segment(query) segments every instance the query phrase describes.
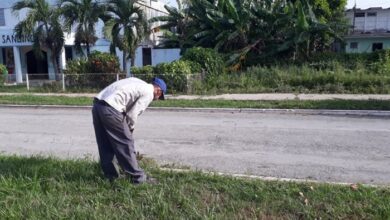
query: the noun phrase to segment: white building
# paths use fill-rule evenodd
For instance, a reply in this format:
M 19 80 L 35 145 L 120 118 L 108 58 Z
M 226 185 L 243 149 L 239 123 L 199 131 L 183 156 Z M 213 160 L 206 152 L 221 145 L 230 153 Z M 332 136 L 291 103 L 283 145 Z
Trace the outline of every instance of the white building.
M 37 78 L 55 80 L 54 68 L 50 60 L 50 51 L 46 49 L 42 49 L 45 57 L 42 61 L 36 58 L 32 49 L 31 37 L 24 37 L 21 39 L 15 37 L 14 28 L 19 22 L 25 18 L 27 11 L 23 10 L 18 13 L 18 16 L 12 12 L 12 6 L 20 0 L 0 0 L 0 63 L 6 65 L 11 79 L 19 83 L 24 82 L 26 73 Z M 158 33 L 152 33 L 149 38 L 137 48 L 135 66 L 154 65 L 163 62 L 169 62 L 177 59 L 180 57 L 178 49 L 153 49 L 159 42 Z M 65 46 L 60 58 L 60 64 L 62 69 L 66 68 L 66 60 L 78 58 L 74 48 L 74 33 L 65 33 Z M 165 14 L 164 4 L 156 0 L 150 0 L 142 5 L 146 12 L 148 18 Z M 102 32 L 103 26 L 103 22 L 99 21 L 96 27 L 97 35 L 99 38 L 95 45 L 91 49 L 91 51 L 96 50 L 104 52 L 109 52 L 109 48 L 110 42 L 104 38 Z M 122 67 L 122 53 L 117 50 L 117 54 Z M 54 6 L 57 0 L 45 0 L 50 4 Z
M 360 9 L 358 8 L 346 10 L 346 16 L 348 20 L 351 27 L 348 34 L 345 38 L 347 43 L 346 48 L 346 52 L 352 53 L 356 53 L 371 52 L 376 50 L 385 49 L 390 49 L 390 8 L 385 9 L 380 7 L 374 7 L 376 8 Z

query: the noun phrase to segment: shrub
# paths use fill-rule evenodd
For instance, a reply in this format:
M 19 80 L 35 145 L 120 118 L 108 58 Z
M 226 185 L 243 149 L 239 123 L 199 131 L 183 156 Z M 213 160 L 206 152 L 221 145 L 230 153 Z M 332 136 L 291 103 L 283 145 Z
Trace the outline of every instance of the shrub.
M 79 58 L 81 59 L 72 60 L 68 61 L 66 65 L 66 69 L 64 71 L 65 74 L 82 74 L 89 73 L 88 68 L 87 59 L 83 58 Z
M 379 50 L 374 53 L 375 59 L 376 60 L 372 65 L 372 66 L 375 72 L 381 74 L 386 75 L 390 75 L 390 50 Z
M 163 63 L 159 64 L 154 67 L 150 66 L 138 67 L 131 67 L 131 73 L 136 77 L 142 79 L 147 82 L 151 81 L 153 77 L 158 77 L 163 78 L 167 85 L 169 92 L 173 94 L 179 92 L 189 92 L 192 88 L 193 76 L 198 75 L 201 69 L 199 64 L 189 61 L 183 60 L 179 60 L 169 63 Z
M 131 71 L 130 71 L 132 75 L 138 78 L 142 79 L 147 82 L 150 82 L 155 75 L 155 71 L 153 66 L 147 65 L 148 66 L 138 67 L 131 67 Z
M 205 70 L 206 72 L 206 79 L 210 79 L 214 76 L 222 75 L 226 73 L 225 67 L 225 63 L 222 55 L 218 53 L 215 50 L 207 48 L 195 47 L 187 50 L 186 51 L 182 58 L 182 60 L 186 60 L 194 62 L 199 64 L 201 68 Z
M 1 64 L 0 65 L 0 74 L 8 74 L 8 71 L 5 65 Z
M 8 72 L 7 67 L 2 64 L 0 64 L 0 85 L 1 85 L 5 82 Z
M 66 75 L 66 80 L 67 86 L 80 87 L 103 88 L 116 80 L 116 74 L 120 72 L 119 62 L 117 56 L 112 54 L 93 51 L 88 59 L 83 58 L 76 60 L 69 61 L 67 65 L 67 69 L 63 72 L 68 75 Z
M 119 61 L 117 56 L 113 54 L 100 52 L 98 51 L 93 51 L 90 55 L 88 59 L 88 69 L 90 73 L 118 73 L 120 72 L 120 68 Z

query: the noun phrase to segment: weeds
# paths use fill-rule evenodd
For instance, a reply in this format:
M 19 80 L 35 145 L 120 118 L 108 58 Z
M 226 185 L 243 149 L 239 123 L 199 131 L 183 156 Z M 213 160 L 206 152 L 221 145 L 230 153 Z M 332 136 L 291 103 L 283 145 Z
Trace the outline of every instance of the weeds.
M 146 219 L 249 219 L 263 218 L 272 219 L 313 219 L 317 218 L 328 219 L 387 219 L 390 215 L 390 188 L 371 188 L 358 185 L 354 187 L 324 184 L 272 182 L 218 176 L 193 172 L 180 173 L 159 170 L 151 160 L 141 160 L 142 166 L 161 182 L 157 185 L 146 185 L 134 186 L 126 179 L 121 179 L 111 184 L 103 178 L 98 163 L 87 160 L 68 160 L 64 161 L 53 158 L 31 157 L 0 156 L 0 219 L 7 219 Z

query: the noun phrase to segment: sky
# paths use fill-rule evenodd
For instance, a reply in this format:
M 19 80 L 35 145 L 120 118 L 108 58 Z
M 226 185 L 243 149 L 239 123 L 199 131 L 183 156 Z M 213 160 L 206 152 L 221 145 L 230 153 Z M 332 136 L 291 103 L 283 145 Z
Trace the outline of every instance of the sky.
M 353 8 L 355 1 L 356 1 L 357 7 L 363 9 L 369 8 L 371 7 L 375 7 L 390 8 L 390 0 L 352 0 L 348 0 L 347 7 L 347 9 Z M 177 6 L 176 0 L 161 0 L 162 2 L 171 6 Z
M 356 1 L 357 8 L 366 9 L 372 7 L 376 7 L 389 8 L 390 6 L 390 0 L 352 0 L 348 0 L 347 7 L 349 9 L 354 7 L 355 1 Z

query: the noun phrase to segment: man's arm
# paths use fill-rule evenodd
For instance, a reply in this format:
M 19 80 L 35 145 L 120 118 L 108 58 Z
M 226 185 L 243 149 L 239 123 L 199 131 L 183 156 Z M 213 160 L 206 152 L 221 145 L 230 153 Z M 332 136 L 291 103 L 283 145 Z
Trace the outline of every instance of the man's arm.
M 152 102 L 153 98 L 154 97 L 145 96 L 141 96 L 134 104 L 132 108 L 126 113 L 126 119 L 130 129 L 130 131 L 133 131 L 137 120 L 139 115 L 141 115 L 144 111 L 149 105 Z

